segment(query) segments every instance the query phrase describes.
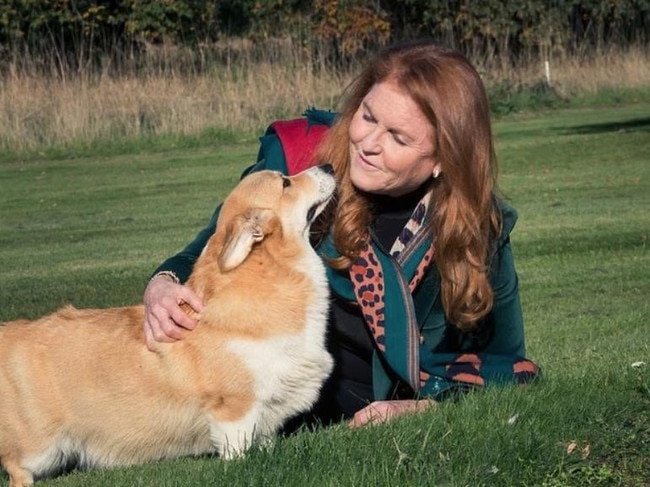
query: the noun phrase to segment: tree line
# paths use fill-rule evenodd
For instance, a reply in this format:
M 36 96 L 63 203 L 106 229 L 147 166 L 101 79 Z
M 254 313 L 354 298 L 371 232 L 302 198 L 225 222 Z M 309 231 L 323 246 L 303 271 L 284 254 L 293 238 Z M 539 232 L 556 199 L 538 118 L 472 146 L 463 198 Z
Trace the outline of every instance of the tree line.
M 308 2 L 297 0 L 105 0 L 3 0 L 0 4 L 0 66 L 5 69 L 23 59 L 74 69 L 120 64 L 126 57 L 137 64 L 143 52 L 155 45 L 178 46 L 205 53 L 214 52 L 214 47 L 231 38 L 245 39 L 258 46 L 288 38 L 296 46 L 321 53 L 329 63 L 346 63 L 368 50 L 397 39 L 428 36 L 473 55 L 495 55 L 504 60 L 515 63 L 525 57 L 547 55 L 552 52 L 590 54 L 610 46 L 627 47 L 649 44 L 650 0 L 495 0 L 483 1 L 461 0 L 315 0 Z

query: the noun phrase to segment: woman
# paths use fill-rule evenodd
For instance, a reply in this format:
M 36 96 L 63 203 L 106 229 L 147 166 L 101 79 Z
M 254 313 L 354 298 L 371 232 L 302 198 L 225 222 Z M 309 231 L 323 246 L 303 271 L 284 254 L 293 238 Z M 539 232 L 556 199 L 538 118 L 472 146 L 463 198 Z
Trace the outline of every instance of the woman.
M 527 382 L 537 375 L 538 368 L 525 358 L 524 333 L 518 286 L 509 240 L 517 215 L 496 197 L 496 167 L 487 95 L 477 72 L 462 54 L 442 49 L 427 40 L 388 47 L 377 55 L 350 86 L 341 111 L 315 156 L 316 163 L 332 163 L 339 182 L 338 203 L 321 222 L 314 245 L 328 264 L 328 276 L 333 295 L 329 346 L 337 365 L 312 413 L 323 423 L 351 417 L 350 426 L 358 426 L 427 408 L 437 400 L 455 391 L 499 383 Z M 178 282 L 185 280 L 214 226 L 218 210 L 210 224 L 184 251 L 161 264 L 145 291 L 145 333 L 148 341 L 175 341 L 197 325 L 177 306 L 182 300 L 200 312 L 201 300 Z M 251 170 L 276 167 L 277 142 L 271 135 L 262 140 L 265 157 Z M 323 112 L 308 112 L 314 124 L 323 120 Z

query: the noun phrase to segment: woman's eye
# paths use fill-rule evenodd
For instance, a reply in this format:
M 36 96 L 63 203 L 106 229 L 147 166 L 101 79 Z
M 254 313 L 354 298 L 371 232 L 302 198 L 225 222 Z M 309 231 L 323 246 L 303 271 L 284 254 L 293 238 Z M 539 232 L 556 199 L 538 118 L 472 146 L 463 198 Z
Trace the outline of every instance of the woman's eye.
M 396 133 L 392 133 L 392 136 L 394 140 L 398 145 L 405 146 L 406 144 L 405 140 L 398 134 Z
M 362 116 L 363 120 L 369 122 L 374 123 L 375 121 L 371 114 L 364 113 Z
M 287 187 L 291 186 L 291 181 L 290 179 L 285 177 L 284 179 L 283 177 L 283 188 L 287 188 Z

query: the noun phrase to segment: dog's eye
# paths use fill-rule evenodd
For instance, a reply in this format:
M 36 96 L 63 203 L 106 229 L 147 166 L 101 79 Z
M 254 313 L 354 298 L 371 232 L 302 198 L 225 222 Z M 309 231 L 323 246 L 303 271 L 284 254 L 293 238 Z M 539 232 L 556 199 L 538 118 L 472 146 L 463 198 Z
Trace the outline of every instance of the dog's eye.
M 284 177 L 283 180 L 283 188 L 289 187 L 291 184 L 291 180 L 288 178 Z

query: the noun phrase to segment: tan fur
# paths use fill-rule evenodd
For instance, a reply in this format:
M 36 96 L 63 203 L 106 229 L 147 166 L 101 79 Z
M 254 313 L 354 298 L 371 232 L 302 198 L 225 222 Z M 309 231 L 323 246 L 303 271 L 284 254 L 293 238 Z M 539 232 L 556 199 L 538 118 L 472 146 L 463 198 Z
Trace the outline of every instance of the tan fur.
M 272 435 L 286 419 L 310 407 L 333 364 L 324 347 L 328 292 L 322 264 L 308 244 L 307 209 L 318 202 L 320 211 L 334 191 L 333 178 L 316 167 L 290 179 L 292 184 L 286 188 L 279 173 L 265 171 L 247 176 L 224 202 L 216 231 L 198 261 L 188 284 L 205 302 L 197 328 L 178 343 L 157 343 L 154 352 L 146 349 L 143 331 L 144 309 L 142 305 L 119 308 L 79 310 L 69 306 L 36 321 L 20 320 L 0 325 L 0 461 L 9 474 L 11 487 L 31 485 L 33 478 L 52 474 L 71 460 L 84 467 L 127 465 L 167 458 L 216 452 L 227 458 L 241 454 L 255 438 Z

